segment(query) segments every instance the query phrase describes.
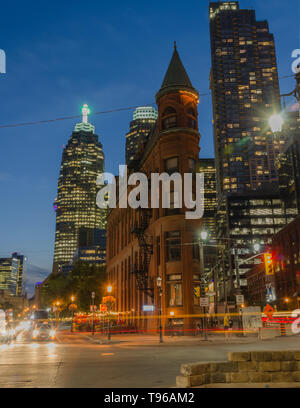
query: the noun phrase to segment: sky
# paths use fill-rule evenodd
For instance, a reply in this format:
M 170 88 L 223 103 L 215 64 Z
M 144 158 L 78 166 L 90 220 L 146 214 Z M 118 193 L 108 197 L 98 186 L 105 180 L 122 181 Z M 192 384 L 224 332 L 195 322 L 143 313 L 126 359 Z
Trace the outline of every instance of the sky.
M 87 1 L 67 0 L 37 1 L 22 1 L 6 2 L 1 6 L 0 27 L 0 48 L 5 51 L 7 60 L 6 74 L 0 74 L 0 257 L 9 256 L 14 250 L 28 256 L 27 285 L 32 289 L 34 282 L 43 280 L 51 271 L 53 257 L 55 226 L 55 214 L 53 210 L 63 146 L 68 141 L 77 120 L 66 120 L 31 126 L 1 128 L 5 125 L 78 115 L 83 103 L 88 103 L 92 112 L 153 104 L 172 55 L 174 41 L 193 85 L 201 93 L 209 93 L 210 49 L 209 33 L 208 0 L 190 0 L 185 2 L 177 0 L 143 0 Z M 240 0 L 240 8 L 255 8 L 258 20 L 268 19 L 270 31 L 275 35 L 279 77 L 291 76 L 292 51 L 300 47 L 300 0 Z M 119 164 L 124 164 L 125 138 L 133 110 L 91 116 L 90 120 L 95 126 L 104 149 L 106 171 L 117 173 Z M 212 107 L 210 95 L 201 97 L 198 109 L 200 137 L 201 157 L 213 157 Z M 291 91 L 295 84 L 293 78 L 282 78 L 280 82 L 280 92 L 285 93 Z

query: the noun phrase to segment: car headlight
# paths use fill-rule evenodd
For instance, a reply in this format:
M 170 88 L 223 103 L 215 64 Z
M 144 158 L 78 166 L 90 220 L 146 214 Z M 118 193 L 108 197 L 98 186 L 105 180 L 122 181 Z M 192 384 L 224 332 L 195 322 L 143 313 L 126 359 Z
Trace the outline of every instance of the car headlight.
M 39 332 L 38 330 L 34 330 L 33 333 L 34 338 L 35 337 L 38 336 Z

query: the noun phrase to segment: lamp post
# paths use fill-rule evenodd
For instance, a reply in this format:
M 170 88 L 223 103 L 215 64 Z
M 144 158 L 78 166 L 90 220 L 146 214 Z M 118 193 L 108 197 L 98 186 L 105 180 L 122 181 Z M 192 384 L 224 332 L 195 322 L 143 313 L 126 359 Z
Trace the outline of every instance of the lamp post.
M 111 302 L 107 302 L 108 318 L 108 341 L 112 340 L 111 339 L 110 326 L 110 318 L 111 306 Z M 113 286 L 109 285 L 107 287 L 107 292 L 110 294 L 112 291 L 112 287 Z
M 73 332 L 73 325 L 74 311 L 74 307 L 73 303 L 75 299 L 75 298 L 72 294 L 71 299 L 72 304 L 71 311 L 72 315 L 71 326 L 71 332 Z
M 56 306 L 56 328 L 58 327 L 59 319 L 59 310 L 60 302 L 57 300 L 55 304 Z
M 207 231 L 203 230 L 202 230 L 200 234 L 201 238 L 199 241 L 200 262 L 200 282 L 201 280 L 200 286 L 200 299 L 202 298 L 201 297 L 205 297 L 205 272 L 204 255 L 203 242 L 207 239 L 208 235 Z M 206 308 L 207 307 L 203 306 L 203 312 L 204 316 L 203 317 L 203 321 L 204 339 L 207 340 L 207 329 Z
M 162 280 L 161 276 L 158 276 L 157 279 L 158 297 L 158 316 L 159 322 L 158 320 L 159 326 L 159 343 L 163 343 L 162 328 Z
M 92 303 L 92 337 L 94 334 L 94 306 L 95 292 L 93 292 L 91 293 Z

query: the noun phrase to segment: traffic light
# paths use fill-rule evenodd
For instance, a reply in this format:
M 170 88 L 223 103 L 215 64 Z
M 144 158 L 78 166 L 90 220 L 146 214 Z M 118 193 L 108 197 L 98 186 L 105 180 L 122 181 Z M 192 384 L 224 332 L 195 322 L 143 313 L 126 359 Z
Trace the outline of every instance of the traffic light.
M 272 254 L 268 253 L 265 253 L 264 255 L 265 269 L 266 275 L 273 275 L 274 273 L 274 267 Z
M 194 287 L 194 293 L 195 297 L 199 298 L 200 296 L 200 287 L 198 286 L 196 287 Z

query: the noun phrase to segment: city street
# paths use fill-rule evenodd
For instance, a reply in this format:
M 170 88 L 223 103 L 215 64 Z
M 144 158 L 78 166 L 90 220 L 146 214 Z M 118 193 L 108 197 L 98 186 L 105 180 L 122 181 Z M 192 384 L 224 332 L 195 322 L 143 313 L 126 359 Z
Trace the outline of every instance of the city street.
M 97 387 L 102 388 L 125 387 L 175 387 L 175 377 L 179 374 L 181 364 L 200 361 L 221 361 L 227 359 L 227 351 L 277 350 L 300 350 L 300 336 L 295 336 L 262 341 L 255 339 L 234 339 L 230 340 L 218 339 L 207 342 L 196 338 L 190 338 L 175 340 L 167 339 L 165 344 L 159 345 L 156 337 L 148 336 L 148 342 L 144 336 L 131 336 L 131 341 L 124 341 L 130 336 L 124 336 L 124 340 L 120 341 L 113 337 L 112 344 L 94 344 L 88 337 L 81 335 L 67 335 L 60 332 L 57 343 L 34 343 L 23 341 L 19 341 L 9 345 L 0 345 L 0 387 Z

